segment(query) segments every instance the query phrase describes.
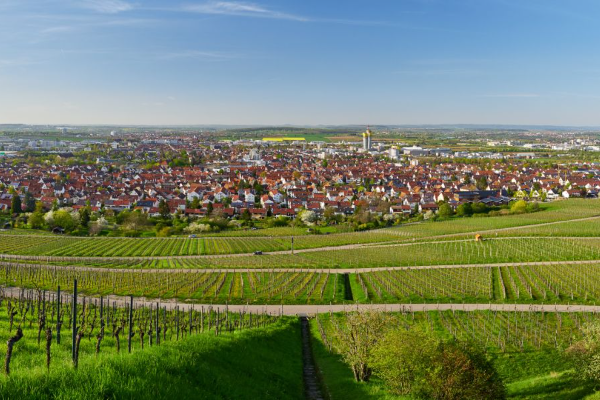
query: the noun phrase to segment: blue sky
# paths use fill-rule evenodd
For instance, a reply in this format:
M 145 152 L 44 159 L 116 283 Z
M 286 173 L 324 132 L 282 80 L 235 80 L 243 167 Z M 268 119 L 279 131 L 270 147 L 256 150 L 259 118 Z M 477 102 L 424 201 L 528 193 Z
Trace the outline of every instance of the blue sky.
M 459 123 L 600 125 L 600 1 L 591 0 L 430 0 L 348 1 L 320 0 L 241 1 L 157 0 L 0 0 L 0 123 L 99 124 L 422 124 Z

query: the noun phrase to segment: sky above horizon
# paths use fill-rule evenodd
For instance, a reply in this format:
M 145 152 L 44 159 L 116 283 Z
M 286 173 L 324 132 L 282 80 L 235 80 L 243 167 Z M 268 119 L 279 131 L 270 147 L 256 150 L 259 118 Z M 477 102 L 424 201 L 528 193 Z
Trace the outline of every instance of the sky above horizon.
M 453 124 L 524 124 L 600 126 L 600 2 L 593 0 L 560 1 L 550 0 L 475 0 L 331 1 L 317 0 L 243 1 L 147 0 L 0 0 L 0 123 L 59 124 Z

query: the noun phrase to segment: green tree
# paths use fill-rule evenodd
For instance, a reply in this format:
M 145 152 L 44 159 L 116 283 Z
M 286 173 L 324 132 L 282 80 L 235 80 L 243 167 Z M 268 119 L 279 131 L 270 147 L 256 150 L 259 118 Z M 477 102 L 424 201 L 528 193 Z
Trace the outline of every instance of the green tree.
M 41 202 L 37 202 L 39 203 L 36 203 L 35 211 L 31 214 L 28 220 L 28 222 L 29 226 L 33 229 L 39 229 L 43 228 L 45 223 L 43 210 L 43 206 Z
M 567 349 L 566 353 L 572 360 L 575 368 L 579 376 L 589 381 L 600 383 L 600 322 L 594 321 L 584 325 L 582 329 L 584 335 L 582 339 L 574 343 Z
M 32 194 L 28 191 L 25 194 L 24 200 L 25 206 L 25 211 L 28 212 L 33 212 L 35 209 L 36 205 L 36 201 Z
M 346 362 L 352 369 L 355 380 L 359 382 L 368 382 L 371 376 L 372 370 L 369 364 L 371 357 L 371 352 L 382 336 L 382 332 L 386 325 L 387 317 L 382 313 L 375 311 L 366 311 L 362 312 L 354 312 L 347 315 L 346 322 L 346 327 L 335 332 L 338 339 L 340 353 Z
M 242 220 L 246 221 L 250 221 L 252 217 L 251 218 L 251 214 L 249 210 L 250 209 L 245 208 L 242 212 L 241 217 Z
M 214 206 L 213 205 L 213 204 L 209 202 L 207 205 L 206 210 L 206 215 L 209 216 L 213 213 Z
M 148 218 L 148 214 L 135 210 L 137 211 L 130 212 L 127 217 L 124 224 L 126 229 L 134 232 L 138 232 L 148 227 L 149 225 Z
M 439 207 L 438 213 L 439 217 L 443 218 L 447 218 L 451 217 L 454 213 L 454 212 L 449 204 L 445 202 L 443 202 Z
M 463 203 L 457 207 L 457 215 L 462 216 L 468 216 L 473 214 L 473 209 L 471 203 Z
M 59 227 L 63 229 L 68 232 L 74 230 L 76 226 L 76 222 L 68 211 L 64 210 L 59 210 L 53 213 L 53 218 L 54 222 L 53 223 L 55 227 Z
M 167 219 L 169 218 L 171 213 L 170 210 L 168 203 L 163 199 L 161 199 L 159 203 L 158 209 L 159 213 L 163 219 Z
M 12 197 L 11 204 L 11 214 L 19 214 L 23 212 L 22 209 L 22 205 L 20 196 L 16 193 L 14 193 Z
M 408 331 L 395 329 L 390 331 L 375 345 L 370 360 L 375 373 L 383 379 L 389 389 L 395 394 L 406 395 L 417 398 L 438 400 L 469 399 L 506 399 L 506 389 L 498 373 L 482 351 L 471 343 L 454 341 L 441 341 L 426 333 L 416 329 Z
M 190 208 L 193 209 L 200 209 L 201 207 L 200 198 L 197 196 L 195 196 L 192 201 L 190 205 Z
M 332 222 L 335 218 L 335 210 L 334 208 L 330 206 L 326 206 L 324 210 L 323 215 L 327 223 L 328 223 Z
M 81 208 L 79 213 L 80 215 L 80 222 L 81 226 L 86 227 L 88 227 L 90 220 L 90 208 L 88 207 L 84 207 L 82 208 Z
M 477 180 L 476 185 L 477 189 L 482 190 L 483 190 L 487 189 L 488 183 L 487 178 L 484 176 L 482 176 Z

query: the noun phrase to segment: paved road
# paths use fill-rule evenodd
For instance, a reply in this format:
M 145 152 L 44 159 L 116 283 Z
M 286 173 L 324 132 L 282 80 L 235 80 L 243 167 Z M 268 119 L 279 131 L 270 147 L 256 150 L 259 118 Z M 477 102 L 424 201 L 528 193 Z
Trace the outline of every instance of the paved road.
M 64 266 L 37 264 L 6 262 L 0 262 L 0 266 L 9 266 L 12 268 L 40 268 L 57 271 L 64 270 L 99 272 L 128 273 L 144 274 L 145 273 L 192 273 L 212 273 L 275 272 L 310 273 L 330 273 L 335 274 L 358 273 L 356 272 L 365 273 L 383 271 L 415 270 L 432 269 L 474 268 L 493 267 L 528 266 L 543 266 L 551 264 L 570 265 L 587 265 L 600 264 L 600 260 L 576 260 L 574 261 L 547 261 L 525 262 L 495 263 L 431 265 L 418 266 L 377 267 L 355 268 L 341 268 L 337 269 L 317 268 L 196 268 L 174 269 L 166 268 L 162 269 L 122 268 L 100 267 L 86 267 L 78 265 L 72 266 Z

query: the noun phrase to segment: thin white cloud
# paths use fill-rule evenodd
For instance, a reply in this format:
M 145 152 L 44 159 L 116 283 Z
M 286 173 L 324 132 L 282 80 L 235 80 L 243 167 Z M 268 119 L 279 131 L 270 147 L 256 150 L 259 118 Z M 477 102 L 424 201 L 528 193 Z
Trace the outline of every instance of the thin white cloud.
M 73 30 L 73 26 L 56 26 L 47 28 L 41 30 L 40 33 L 44 34 L 48 34 L 61 33 L 68 32 Z
M 31 65 L 35 64 L 39 64 L 42 62 L 40 61 L 36 61 L 29 59 L 0 59 L 0 68 L 5 67 L 14 67 Z
M 164 60 L 185 59 L 192 59 L 212 61 L 217 61 L 231 59 L 235 58 L 239 58 L 239 55 L 228 53 L 212 51 L 186 50 L 184 51 L 167 53 L 159 55 L 158 59 Z
M 111 14 L 115 14 L 131 10 L 135 7 L 132 4 L 121 0 L 84 0 L 77 4 L 84 7 L 100 13 Z
M 404 75 L 423 76 L 431 76 L 454 75 L 478 75 L 482 73 L 482 71 L 473 69 L 451 68 L 447 69 L 426 69 L 412 70 L 414 69 L 406 70 L 401 70 L 393 71 L 394 74 Z
M 507 93 L 505 94 L 485 94 L 476 96 L 476 97 L 493 98 L 535 98 L 540 97 L 540 94 L 532 93 Z
M 579 93 L 565 92 L 558 92 L 554 93 L 558 96 L 569 97 L 583 98 L 590 99 L 600 99 L 600 95 L 592 94 Z
M 254 3 L 227 1 L 211 1 L 200 4 L 191 4 L 183 6 L 184 11 L 202 14 L 227 15 L 247 17 L 263 18 L 282 19 L 304 22 L 310 21 L 310 19 L 302 16 L 276 11 Z

